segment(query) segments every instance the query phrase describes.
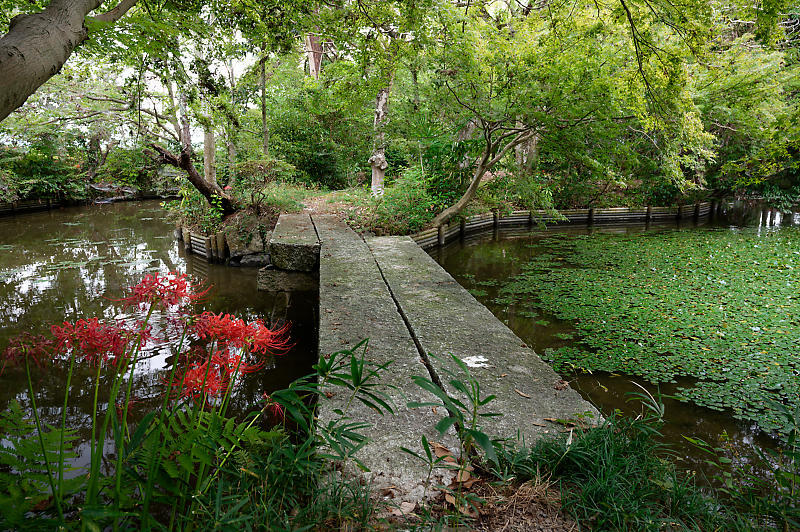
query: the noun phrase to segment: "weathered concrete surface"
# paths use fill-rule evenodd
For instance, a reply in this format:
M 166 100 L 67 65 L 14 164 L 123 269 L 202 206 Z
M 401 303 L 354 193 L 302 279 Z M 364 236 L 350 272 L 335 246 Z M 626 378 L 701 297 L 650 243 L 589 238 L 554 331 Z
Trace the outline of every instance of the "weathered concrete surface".
M 252 231 L 249 235 L 242 236 L 235 230 L 230 228 L 225 231 L 225 239 L 229 252 L 229 257 L 233 260 L 237 260 L 244 256 L 254 254 L 264 254 L 266 251 L 261 235 L 256 231 Z M 268 242 L 270 238 L 270 231 L 264 236 Z
M 262 291 L 281 292 L 308 291 L 316 291 L 319 285 L 317 276 L 311 273 L 303 272 L 289 272 L 276 269 L 270 265 L 259 270 L 257 281 L 257 288 Z
M 319 261 L 320 243 L 314 226 L 309 215 L 305 214 L 284 214 L 280 215 L 269 242 L 269 251 L 272 264 L 280 269 L 290 271 L 313 271 L 317 266 Z
M 502 437 L 523 436 L 528 443 L 546 433 L 554 433 L 559 427 L 544 418 L 564 419 L 588 414 L 599 420 L 599 413 L 576 392 L 567 386 L 557 374 L 487 309 L 462 287 L 409 237 L 379 237 L 367 240 L 370 248 L 414 334 L 425 351 L 443 358 L 446 362 L 431 361 L 450 394 L 458 393 L 447 385 L 448 377 L 445 370 L 456 371 L 456 363 L 444 357 L 451 353 L 464 360 L 479 383 L 484 396 L 492 394 L 498 396 L 486 408 L 503 416 L 483 418 L 482 423 L 487 434 Z
M 424 433 L 431 441 L 442 441 L 432 427 L 445 413 L 443 408 L 435 415 L 431 408 L 409 409 L 406 405 L 408 401 L 422 401 L 426 394 L 411 381 L 413 376 L 429 376 L 366 243 L 343 222 L 332 216 L 313 216 L 322 243 L 319 269 L 320 297 L 319 351 L 321 356 L 353 347 L 363 339 L 369 339 L 365 360 L 378 365 L 392 363 L 382 374 L 381 383 L 397 387 L 384 390 L 394 402 L 396 415 L 380 415 L 356 400 L 351 403 L 346 414 L 354 420 L 369 423 L 371 428 L 365 432 L 371 441 L 359 451 L 358 457 L 372 471 L 366 475 L 376 491 L 394 487 L 395 502 L 420 500 L 425 492 L 427 469 L 421 461 L 401 451 L 400 446 L 421 451 L 420 436 Z M 336 417 L 334 409 L 345 409 L 350 395 L 343 390 L 321 404 L 318 422 L 323 426 Z M 436 471 L 430 485 L 449 484 L 449 472 Z M 444 444 L 454 451 L 459 447 L 452 435 Z

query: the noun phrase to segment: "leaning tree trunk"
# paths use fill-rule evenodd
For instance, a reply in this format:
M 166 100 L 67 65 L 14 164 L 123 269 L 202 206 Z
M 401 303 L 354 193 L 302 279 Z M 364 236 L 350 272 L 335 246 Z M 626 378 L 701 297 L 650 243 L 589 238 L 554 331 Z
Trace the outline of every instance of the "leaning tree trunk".
M 527 141 L 533 134 L 529 129 L 518 133 L 501 148 L 502 142 L 510 137 L 511 133 L 504 134 L 497 140 L 491 141 L 491 133 L 485 135 L 487 143 L 474 171 L 470 184 L 465 192 L 459 200 L 434 218 L 432 225 L 437 227 L 446 223 L 464 209 L 474 197 L 484 175 L 501 160 L 508 151 L 519 144 Z
M 101 5 L 101 0 L 51 0 L 47 8 L 37 13 L 18 15 L 11 20 L 8 31 L 0 40 L 0 122 L 14 110 L 19 107 L 45 82 L 59 72 L 71 54 L 88 36 L 88 30 L 84 23 L 87 15 Z M 121 17 L 135 4 L 137 0 L 123 0 L 119 5 L 110 11 L 94 18 L 99 21 L 114 22 Z
M 182 148 L 180 154 L 176 156 L 166 149 L 156 144 L 149 145 L 157 153 L 147 152 L 159 159 L 163 163 L 184 170 L 190 183 L 205 197 L 209 204 L 213 204 L 215 199 L 219 198 L 223 210 L 223 214 L 227 215 L 236 212 L 237 208 L 232 198 L 223 191 L 215 181 L 212 183 L 206 180 L 197 170 L 192 161 L 193 151 L 191 141 L 191 132 L 188 115 L 186 94 L 181 94 L 179 102 L 180 124 L 180 140 Z
M 385 141 L 385 127 L 388 120 L 388 111 L 389 97 L 392 83 L 390 79 L 389 84 L 378 92 L 376 99 L 374 126 L 374 145 L 372 154 L 369 160 L 372 169 L 371 182 L 371 189 L 373 196 L 379 196 L 383 195 L 385 174 L 388 167 L 385 155 L 386 144 Z
M 218 197 L 225 215 L 234 213 L 237 209 L 232 198 L 225 193 L 216 183 L 210 183 L 198 172 L 191 159 L 192 152 L 184 147 L 177 156 L 161 146 L 154 144 L 149 145 L 155 150 L 157 157 L 162 163 L 170 165 L 185 171 L 190 182 L 206 199 L 211 205 L 217 196 Z

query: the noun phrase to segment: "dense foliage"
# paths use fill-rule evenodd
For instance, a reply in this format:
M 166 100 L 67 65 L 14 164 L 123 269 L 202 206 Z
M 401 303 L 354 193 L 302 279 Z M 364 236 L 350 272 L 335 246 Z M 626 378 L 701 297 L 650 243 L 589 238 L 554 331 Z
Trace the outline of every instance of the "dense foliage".
M 488 207 L 504 204 L 536 207 L 671 203 L 731 192 L 763 195 L 774 188 L 787 194 L 798 182 L 798 41 L 800 13 L 781 1 L 762 9 L 742 2 L 577 2 L 551 4 L 476 2 L 465 7 L 441 0 L 393 2 L 341 2 L 198 3 L 188 15 L 170 4 L 155 11 L 147 1 L 137 4 L 115 25 L 92 27 L 89 40 L 58 73 L 0 126 L 0 142 L 20 155 L 42 162 L 41 139 L 48 138 L 50 178 L 29 164 L 0 162 L 0 187 L 4 198 L 73 195 L 88 182 L 112 181 L 151 189 L 158 165 L 176 165 L 175 173 L 187 175 L 189 163 L 165 156 L 185 150 L 208 182 L 233 186 L 238 169 L 269 158 L 292 165 L 277 181 L 335 189 L 364 186 L 376 171 L 385 173 L 387 188 L 408 170 L 412 177 L 397 181 L 407 196 L 409 181 L 424 183 L 425 199 L 436 215 L 461 200 L 475 197 L 471 186 L 500 182 L 482 195 Z M 11 4 L 9 13 L 37 11 L 38 4 Z M 410 217 L 428 224 L 432 217 L 409 212 Z M 216 188 L 228 214 L 228 194 Z M 239 197 L 239 207 L 248 207 L 253 198 Z M 213 194 L 200 191 L 209 203 Z

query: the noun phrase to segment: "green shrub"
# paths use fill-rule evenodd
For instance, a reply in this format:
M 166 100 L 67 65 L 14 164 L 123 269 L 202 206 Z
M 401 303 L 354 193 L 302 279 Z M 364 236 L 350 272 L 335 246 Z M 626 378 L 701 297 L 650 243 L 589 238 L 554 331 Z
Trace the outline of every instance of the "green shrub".
M 142 148 L 115 148 L 110 150 L 103 165 L 97 171 L 97 181 L 107 182 L 136 187 L 143 190 L 149 190 L 155 188 L 158 177 L 158 165 L 153 162 L 152 158 L 143 153 Z
M 472 164 L 464 164 L 476 147 L 476 141 L 464 141 L 453 143 L 441 143 L 437 142 L 429 144 L 423 154 L 425 174 L 424 184 L 426 193 L 430 196 L 437 209 L 441 210 L 453 204 L 466 190 L 469 185 L 472 174 Z
M 252 160 L 239 163 L 236 164 L 236 181 L 242 185 L 247 184 L 264 184 L 276 181 L 289 181 L 295 176 L 296 170 L 294 166 L 284 161 L 273 158 L 265 158 L 267 159 Z
M 270 158 L 266 159 L 249 161 L 237 164 L 237 177 L 233 187 L 234 195 L 248 208 L 252 209 L 258 217 L 263 211 L 276 212 L 294 212 L 301 209 L 302 205 L 296 199 L 302 188 L 289 184 L 296 174 L 296 170 L 293 165 L 277 159 Z
M 367 207 L 359 216 L 355 223 L 375 232 L 393 234 L 407 234 L 419 231 L 431 220 L 435 214 L 436 205 L 433 199 L 426 190 L 424 174 L 419 167 L 412 167 L 396 180 L 394 185 L 385 189 L 383 196 L 376 198 L 371 198 Z
M 3 195 L 17 199 L 38 198 L 80 199 L 86 197 L 85 184 L 79 171 L 80 163 L 65 150 L 60 148 L 54 140 L 43 136 L 34 143 L 24 152 L 6 148 L 0 152 L 0 166 L 4 171 L 3 179 L 7 190 Z
M 19 200 L 18 187 L 15 174 L 8 169 L 0 167 L 0 201 L 7 202 L 13 202 Z
M 181 200 L 173 200 L 162 203 L 162 207 L 166 209 L 171 217 L 179 219 L 185 225 L 198 227 L 204 234 L 213 233 L 219 229 L 223 218 L 223 213 L 221 205 L 219 201 L 215 201 L 213 205 L 209 205 L 204 196 L 192 187 L 190 188 L 184 188 L 180 190 Z

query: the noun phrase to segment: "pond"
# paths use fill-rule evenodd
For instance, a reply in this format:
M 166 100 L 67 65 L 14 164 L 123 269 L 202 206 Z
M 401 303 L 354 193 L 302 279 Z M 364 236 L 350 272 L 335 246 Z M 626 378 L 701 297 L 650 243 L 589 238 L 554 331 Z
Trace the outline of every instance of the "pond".
M 780 445 L 781 432 L 789 429 L 789 421 L 769 402 L 775 400 L 794 406 L 800 402 L 800 286 L 796 270 L 800 268 L 800 213 L 771 213 L 755 205 L 729 204 L 718 219 L 697 225 L 690 222 L 655 225 L 596 226 L 558 225 L 545 230 L 505 230 L 469 236 L 465 240 L 431 251 L 433 257 L 495 315 L 571 381 L 571 385 L 607 415 L 617 410 L 632 416 L 642 411 L 640 403 L 628 399 L 643 387 L 653 394 L 661 394 L 666 411 L 664 439 L 677 449 L 678 465 L 688 470 L 705 471 L 706 455 L 684 439 L 685 435 L 727 448 L 730 459 L 747 464 L 755 448 L 774 448 Z
M 270 327 L 289 322 L 292 348 L 287 354 L 273 358 L 263 371 L 246 375 L 232 399 L 231 412 L 241 413 L 250 408 L 262 394 L 283 387 L 296 378 L 310 373 L 312 364 L 317 360 L 317 292 L 270 293 L 257 291 L 257 268 L 233 268 L 207 263 L 204 259 L 184 253 L 183 246 L 173 237 L 174 225 L 165 220 L 165 212 L 156 200 L 78 207 L 0 218 L 0 349 L 4 348 L 10 338 L 22 332 L 47 333 L 51 325 L 91 317 L 114 319 L 132 312 L 116 300 L 123 295 L 123 288 L 138 283 L 147 273 L 175 271 L 192 275 L 211 287 L 209 297 L 197 305 L 197 312 L 229 313 L 248 320 L 261 319 Z M 164 388 L 165 373 L 174 346 L 157 346 L 138 362 L 135 373 L 135 407 L 131 414 L 134 420 L 159 404 Z M 64 369 L 33 370 L 38 406 L 46 423 L 60 425 L 60 415 L 66 378 Z M 67 412 L 68 426 L 78 429 L 79 436 L 85 439 L 91 426 L 93 376 L 86 370 L 73 377 Z M 31 410 L 23 371 L 9 370 L 0 375 L 0 411 L 5 411 L 10 401 L 17 399 L 25 410 Z M 154 316 L 154 327 L 158 327 L 165 316 Z M 82 466 L 89 456 L 83 456 L 73 465 Z

